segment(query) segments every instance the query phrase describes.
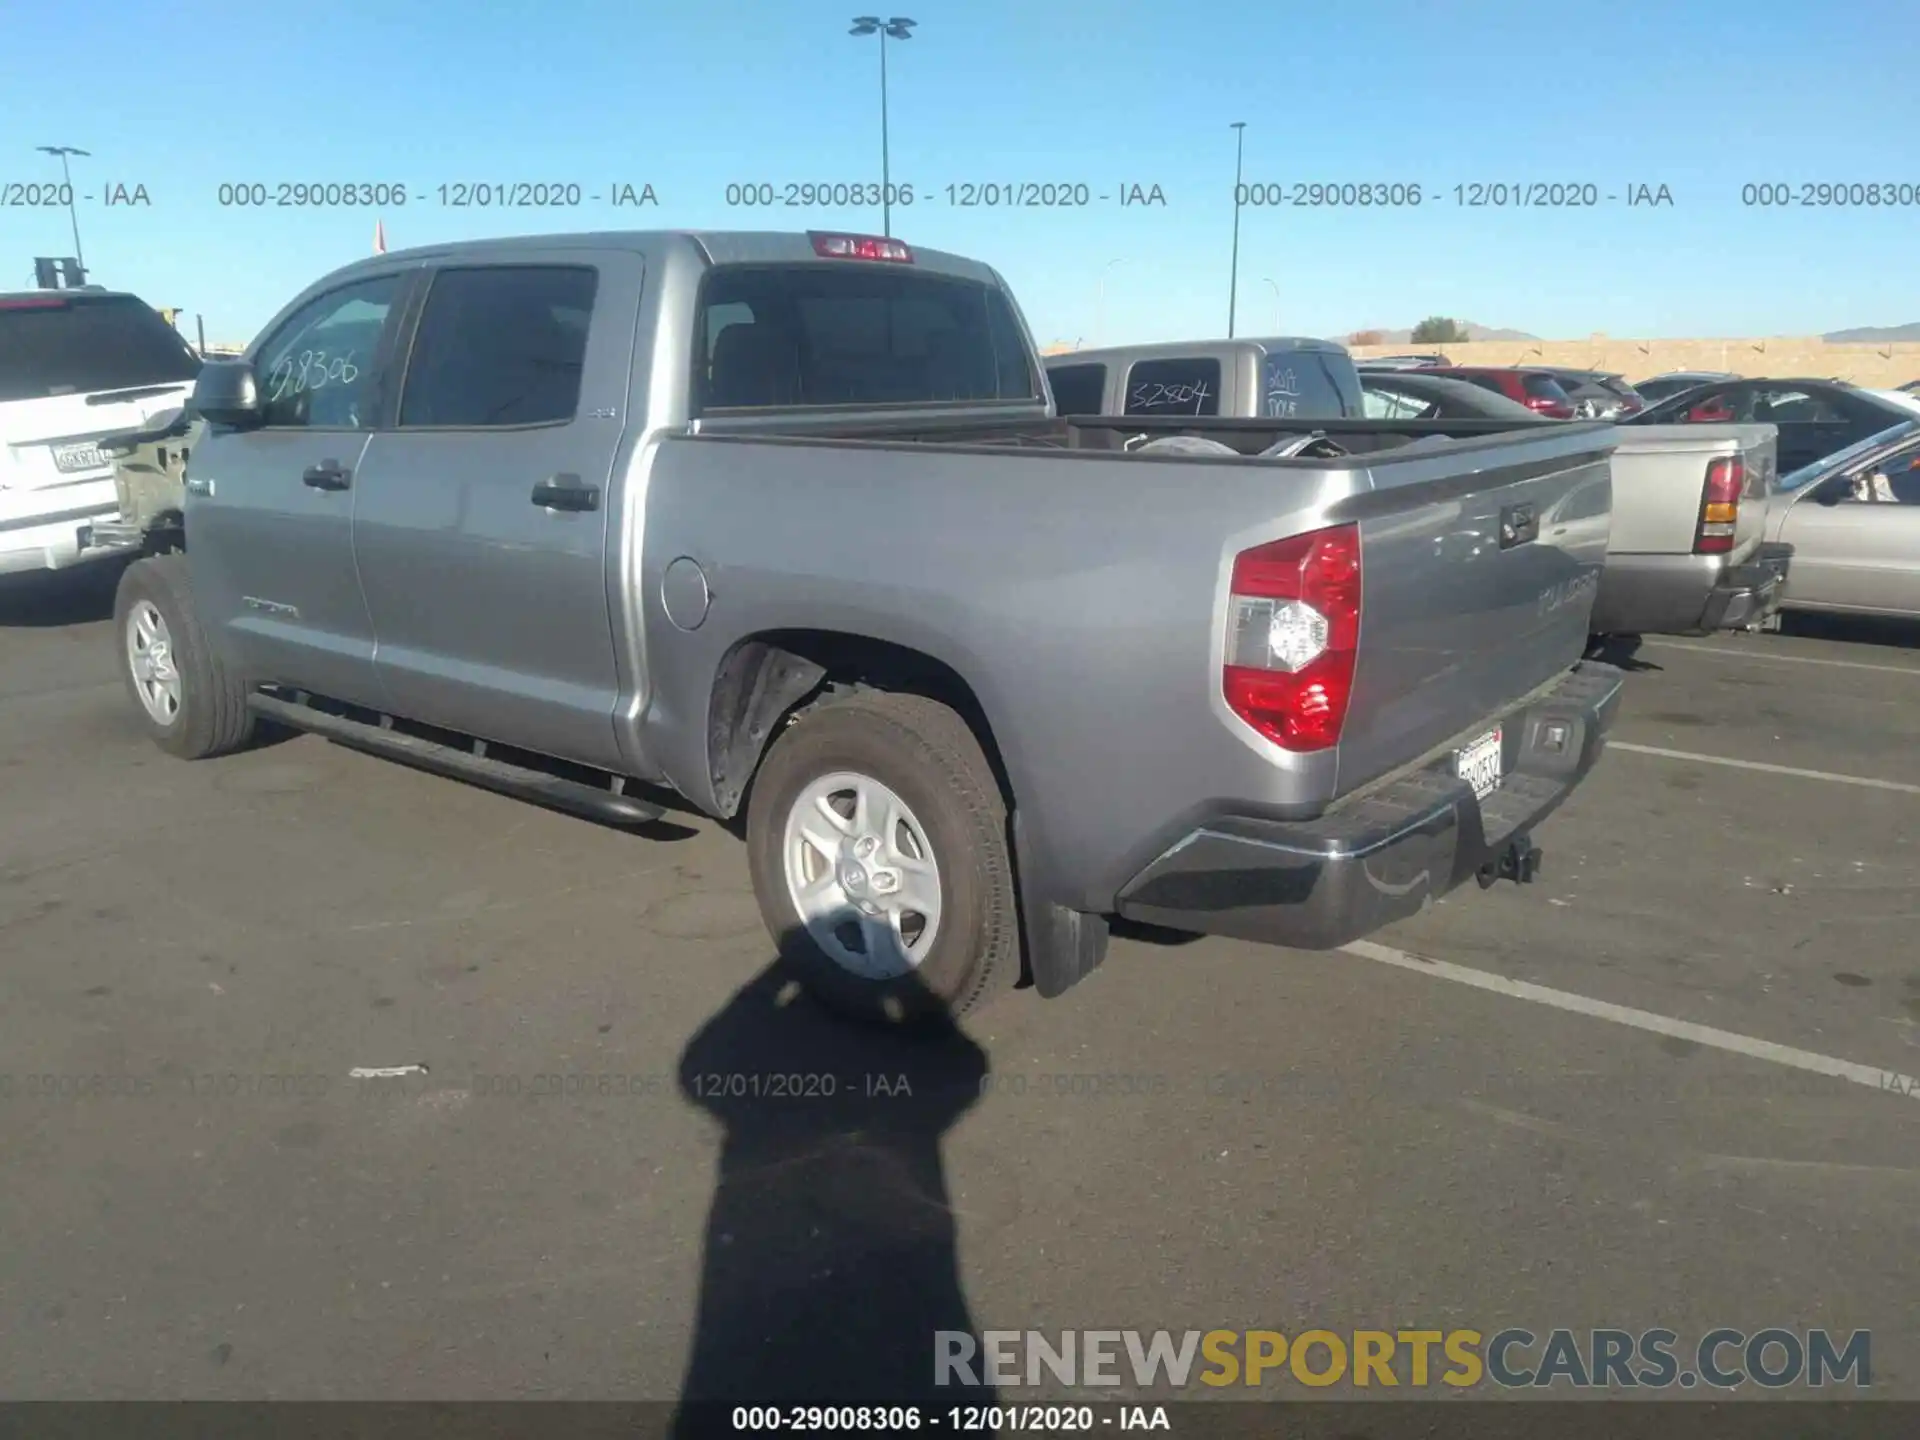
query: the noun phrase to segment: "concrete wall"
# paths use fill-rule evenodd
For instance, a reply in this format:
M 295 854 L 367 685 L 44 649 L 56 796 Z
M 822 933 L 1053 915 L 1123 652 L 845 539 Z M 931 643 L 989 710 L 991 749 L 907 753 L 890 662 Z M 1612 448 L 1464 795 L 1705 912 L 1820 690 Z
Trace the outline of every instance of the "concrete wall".
M 1356 359 L 1420 351 L 1441 351 L 1457 364 L 1498 366 L 1542 364 L 1606 370 L 1623 374 L 1631 381 L 1675 370 L 1722 370 L 1750 376 L 1836 377 L 1870 388 L 1892 388 L 1920 377 L 1920 342 L 1865 344 L 1831 344 L 1814 337 L 1759 337 L 1716 339 L 1620 339 L 1597 335 L 1581 340 L 1497 341 L 1436 345 L 1394 344 L 1350 347 Z
M 1539 364 L 1604 370 L 1624 374 L 1630 381 L 1678 370 L 1727 371 L 1748 376 L 1834 377 L 1870 388 L 1892 388 L 1920 378 L 1920 342 L 1865 344 L 1830 344 L 1815 337 L 1755 337 L 1716 339 L 1620 339 L 1599 335 L 1580 340 L 1492 341 L 1441 345 L 1392 344 L 1349 347 L 1356 359 L 1421 351 L 1441 351 L 1457 364 L 1501 366 Z M 1043 355 L 1070 353 L 1073 345 L 1058 342 L 1041 346 Z

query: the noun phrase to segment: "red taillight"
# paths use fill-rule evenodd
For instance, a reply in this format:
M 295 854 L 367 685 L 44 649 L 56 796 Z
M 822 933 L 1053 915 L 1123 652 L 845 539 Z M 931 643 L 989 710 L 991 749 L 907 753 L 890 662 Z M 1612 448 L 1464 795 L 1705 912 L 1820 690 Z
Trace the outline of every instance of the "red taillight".
M 1351 696 L 1357 647 L 1362 590 L 1361 550 L 1357 525 L 1347 524 L 1284 539 L 1242 553 L 1235 558 L 1229 600 L 1223 670 L 1223 694 L 1230 709 L 1265 738 L 1284 749 L 1300 752 L 1326 749 L 1338 743 Z
M 1709 462 L 1694 550 L 1700 554 L 1726 553 L 1733 549 L 1736 537 L 1739 501 L 1745 485 L 1744 463 L 1739 457 L 1722 457 Z
M 1566 402 L 1545 397 L 1527 396 L 1523 402 L 1526 407 L 1550 418 L 1570 419 L 1574 417 L 1574 408 Z
M 853 259 L 912 264 L 914 260 L 911 250 L 904 244 L 891 238 L 817 232 L 809 232 L 816 255 L 825 258 Z
M 34 297 L 14 299 L 0 299 L 0 310 L 68 308 L 69 303 L 65 298 L 49 297 Z

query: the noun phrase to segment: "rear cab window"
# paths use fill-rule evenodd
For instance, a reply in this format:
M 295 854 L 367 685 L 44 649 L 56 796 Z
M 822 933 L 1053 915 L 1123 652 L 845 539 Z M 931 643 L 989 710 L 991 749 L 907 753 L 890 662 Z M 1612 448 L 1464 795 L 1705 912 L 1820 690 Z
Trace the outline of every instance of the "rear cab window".
M 1103 364 L 1086 364 L 1052 367 L 1048 368 L 1048 381 L 1054 397 L 1056 414 L 1060 416 L 1095 416 L 1103 413 L 1108 368 Z
M 1264 361 L 1262 407 L 1265 418 L 1355 418 L 1362 414 L 1365 403 L 1357 372 L 1349 356 L 1338 352 L 1301 348 L 1268 352 Z
M 1571 398 L 1566 388 L 1554 377 L 1536 373 L 1522 375 L 1521 381 L 1525 394 L 1530 398 L 1551 401 L 1568 402 Z
M 1219 414 L 1222 369 L 1219 359 L 1207 355 L 1142 361 L 1131 366 L 1126 382 L 1124 413 L 1128 415 L 1177 415 L 1210 416 Z
M 0 299 L 0 403 L 191 382 L 198 374 L 202 364 L 182 337 L 153 309 L 134 296 L 69 294 Z
M 1003 291 L 978 281 L 876 264 L 719 265 L 705 277 L 695 335 L 694 379 L 698 411 L 823 406 L 901 406 L 973 402 L 1035 402 L 1042 394 L 1020 325 Z

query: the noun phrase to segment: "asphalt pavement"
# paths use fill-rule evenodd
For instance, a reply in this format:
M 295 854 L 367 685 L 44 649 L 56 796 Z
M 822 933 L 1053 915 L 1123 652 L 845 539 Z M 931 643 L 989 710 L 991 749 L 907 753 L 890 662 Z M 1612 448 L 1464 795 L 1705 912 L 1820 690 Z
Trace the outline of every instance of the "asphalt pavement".
M 1911 1263 L 1920 1208 L 1920 915 L 1920 638 L 1894 627 L 1795 625 L 1795 633 L 1643 645 L 1611 750 L 1592 779 L 1536 837 L 1547 858 L 1538 884 L 1467 890 L 1350 952 L 1310 954 L 1224 941 L 1117 941 L 1103 969 L 1058 1001 L 1010 995 L 944 1042 L 915 1046 L 848 1031 L 785 995 L 731 834 L 696 816 L 624 834 L 304 737 L 197 766 L 166 758 L 140 736 L 117 678 L 104 579 L 80 575 L 0 585 L 0 1394 L 15 1398 L 663 1398 L 806 1373 L 857 1378 L 925 1368 L 933 1330 L 1550 1329 L 1871 1331 L 1873 1393 L 1920 1399 Z

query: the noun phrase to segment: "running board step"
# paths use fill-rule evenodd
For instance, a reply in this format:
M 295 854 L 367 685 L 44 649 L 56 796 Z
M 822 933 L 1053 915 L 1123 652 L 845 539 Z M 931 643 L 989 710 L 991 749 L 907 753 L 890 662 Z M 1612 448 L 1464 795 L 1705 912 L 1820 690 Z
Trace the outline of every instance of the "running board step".
M 401 732 L 387 724 L 376 725 L 340 716 L 276 696 L 256 693 L 248 697 L 249 708 L 264 718 L 356 748 L 372 752 L 541 805 L 598 820 L 618 824 L 639 824 L 657 820 L 664 814 L 664 808 L 629 795 L 621 794 Z

